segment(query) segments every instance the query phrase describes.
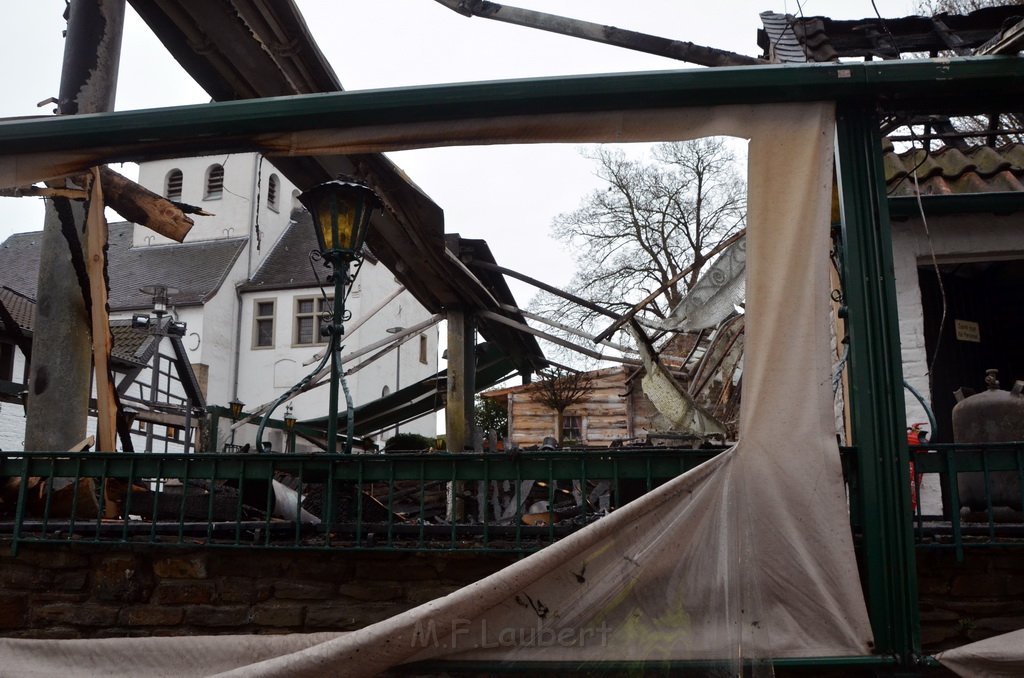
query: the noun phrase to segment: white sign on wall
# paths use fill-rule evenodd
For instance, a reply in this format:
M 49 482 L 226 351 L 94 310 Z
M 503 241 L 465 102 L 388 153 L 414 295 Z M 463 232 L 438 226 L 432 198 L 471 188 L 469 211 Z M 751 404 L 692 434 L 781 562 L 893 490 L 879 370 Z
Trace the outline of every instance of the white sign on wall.
M 957 340 L 971 342 L 980 343 L 980 328 L 977 322 L 955 319 L 955 334 Z

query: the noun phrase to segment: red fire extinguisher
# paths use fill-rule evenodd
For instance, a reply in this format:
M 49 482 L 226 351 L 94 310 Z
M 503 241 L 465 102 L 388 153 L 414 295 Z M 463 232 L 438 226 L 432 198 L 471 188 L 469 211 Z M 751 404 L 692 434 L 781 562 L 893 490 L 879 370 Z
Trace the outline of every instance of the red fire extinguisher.
M 916 473 L 912 453 L 909 463 L 909 473 L 911 494 L 912 512 L 917 513 L 921 474 Z M 913 424 L 907 428 L 907 439 L 908 445 L 919 445 L 924 444 L 927 440 L 928 432 L 922 428 L 927 424 L 923 422 Z

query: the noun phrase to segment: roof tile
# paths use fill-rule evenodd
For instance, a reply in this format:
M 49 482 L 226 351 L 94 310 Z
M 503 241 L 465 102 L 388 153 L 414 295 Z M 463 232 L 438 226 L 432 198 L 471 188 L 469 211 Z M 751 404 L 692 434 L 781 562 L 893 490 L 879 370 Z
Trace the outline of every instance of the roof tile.
M 318 284 L 311 266 L 304 264 L 310 251 L 319 249 L 310 213 L 303 209 L 292 210 L 290 223 L 251 280 L 239 287 L 243 291 L 250 291 L 300 287 L 314 287 Z
M 978 146 L 962 151 L 952 147 L 945 147 L 925 154 L 924 149 L 915 149 L 896 154 L 890 142 L 886 142 L 883 162 L 888 189 L 891 196 L 911 196 L 915 194 L 914 175 L 922 195 L 939 195 L 973 193 L 1012 192 L 1024 191 L 1024 145 L 1016 143 L 994 148 L 987 146 Z

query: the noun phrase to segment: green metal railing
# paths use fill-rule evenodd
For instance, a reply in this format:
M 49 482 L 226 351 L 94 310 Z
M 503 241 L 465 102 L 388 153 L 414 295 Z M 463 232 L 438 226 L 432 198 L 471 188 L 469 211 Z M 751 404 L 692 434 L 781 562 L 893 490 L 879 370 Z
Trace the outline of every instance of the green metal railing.
M 0 529 L 11 533 L 15 546 L 24 543 L 145 543 L 157 545 L 207 545 L 212 547 L 389 550 L 450 550 L 535 551 L 716 455 L 720 450 L 647 448 L 616 451 L 521 452 L 515 455 L 495 454 L 287 455 L 206 454 L 0 453 L 0 476 L 19 479 L 16 505 L 0 518 Z
M 531 552 L 559 539 L 717 454 L 720 450 L 633 448 L 621 450 L 586 450 L 500 454 L 283 455 L 207 454 L 0 453 L 0 477 L 17 478 L 17 490 L 0 501 L 0 533 L 11 534 L 15 542 L 144 543 L 159 545 L 208 545 L 213 547 L 390 550 L 464 549 Z M 953 549 L 961 560 L 966 548 L 1024 544 L 1024 442 L 977 445 L 937 444 L 911 447 L 914 470 L 913 542 L 918 549 Z M 858 543 L 862 542 L 864 516 L 857 449 L 843 448 L 842 457 L 850 497 L 851 523 Z M 944 506 L 938 513 L 922 494 L 921 475 L 939 474 Z M 965 503 L 961 484 L 966 482 L 975 490 Z
M 920 548 L 955 549 L 958 560 L 963 560 L 965 547 L 1019 545 L 1024 543 L 1024 469 L 1024 442 L 976 444 L 942 444 L 910 446 L 914 466 L 916 499 L 914 514 L 915 543 Z M 940 474 L 944 508 L 941 516 L 925 512 L 920 474 Z

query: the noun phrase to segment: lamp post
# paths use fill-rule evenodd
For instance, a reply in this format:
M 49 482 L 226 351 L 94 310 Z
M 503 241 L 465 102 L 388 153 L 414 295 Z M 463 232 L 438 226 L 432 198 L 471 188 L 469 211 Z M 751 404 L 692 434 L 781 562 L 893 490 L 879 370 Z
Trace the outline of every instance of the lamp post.
M 286 451 L 290 453 L 294 453 L 294 427 L 297 420 L 294 414 L 293 406 L 290 402 L 286 407 L 283 421 L 285 429 L 286 441 Z
M 330 278 L 334 284 L 333 312 L 330 325 L 324 327 L 328 335 L 331 365 L 330 372 L 330 395 L 327 437 L 329 453 L 337 453 L 337 422 L 341 343 L 344 315 L 344 288 L 348 280 L 350 263 L 359 257 L 368 230 L 371 212 L 382 205 L 379 197 L 364 183 L 348 178 L 340 178 L 319 185 L 299 195 L 298 199 L 312 215 L 319 246 L 324 262 L 332 271 Z M 346 437 L 345 452 L 351 453 L 352 434 Z M 352 411 L 349 407 L 347 421 L 352 431 Z
M 229 405 L 231 415 L 233 422 L 237 422 L 241 415 L 244 405 L 236 396 L 228 403 Z M 230 445 L 234 445 L 236 430 L 233 425 L 231 433 Z

